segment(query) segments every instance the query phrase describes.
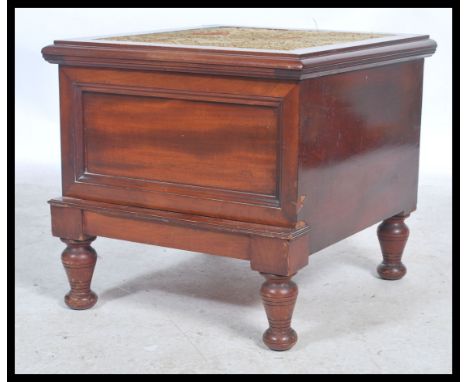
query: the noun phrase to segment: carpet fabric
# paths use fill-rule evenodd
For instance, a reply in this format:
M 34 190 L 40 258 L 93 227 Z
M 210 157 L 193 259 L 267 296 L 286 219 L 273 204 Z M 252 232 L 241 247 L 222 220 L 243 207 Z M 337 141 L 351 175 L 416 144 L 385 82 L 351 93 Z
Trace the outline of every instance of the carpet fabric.
M 341 43 L 384 37 L 384 34 L 344 32 L 276 29 L 230 27 L 218 27 L 214 28 L 205 28 L 185 30 L 170 32 L 164 32 L 123 36 L 117 36 L 98 39 L 101 40 L 108 40 L 163 44 L 206 46 L 274 50 L 291 50 Z

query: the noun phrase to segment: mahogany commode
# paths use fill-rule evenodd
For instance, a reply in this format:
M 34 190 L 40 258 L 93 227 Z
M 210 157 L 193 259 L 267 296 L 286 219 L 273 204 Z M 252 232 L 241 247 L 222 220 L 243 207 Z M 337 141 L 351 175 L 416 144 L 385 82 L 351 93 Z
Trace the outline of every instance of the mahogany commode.
M 308 263 L 309 255 L 380 221 L 378 233 L 384 260 L 377 270 L 383 279 L 400 279 L 407 271 L 400 261 L 409 231 L 403 220 L 416 208 L 424 57 L 433 55 L 437 44 L 426 35 L 389 35 L 232 27 L 207 27 L 177 31 L 56 41 L 42 50 L 45 60 L 59 64 L 62 165 L 62 196 L 51 200 L 52 233 L 68 245 L 61 256 L 71 287 L 64 301 L 73 309 L 88 309 L 97 302 L 96 294 L 89 289 L 97 255 L 90 243 L 98 236 L 127 240 L 248 260 L 266 279 L 260 290 L 270 326 L 262 339 L 272 350 L 288 350 L 298 339 L 290 324 L 298 290 L 291 278 Z

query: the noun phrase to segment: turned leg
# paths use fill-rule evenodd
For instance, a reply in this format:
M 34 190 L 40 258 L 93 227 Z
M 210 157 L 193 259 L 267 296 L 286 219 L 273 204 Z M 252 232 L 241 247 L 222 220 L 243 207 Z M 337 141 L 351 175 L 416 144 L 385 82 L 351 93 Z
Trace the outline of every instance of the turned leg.
M 383 256 L 383 261 L 377 268 L 378 273 L 383 279 L 390 280 L 397 280 L 402 278 L 406 273 L 406 268 L 401 261 L 402 256 L 409 234 L 409 230 L 404 221 L 410 214 L 399 214 L 383 221 L 378 227 L 377 232 Z
M 294 329 L 291 328 L 291 320 L 298 292 L 298 287 L 291 279 L 292 276 L 280 276 L 269 274 L 261 273 L 266 279 L 261 288 L 261 295 L 266 312 L 269 324 L 269 328 L 265 332 L 263 336 L 263 341 L 270 349 L 280 351 L 287 350 L 294 346 L 297 340 L 297 335 Z
M 71 290 L 65 296 L 65 302 L 71 309 L 87 309 L 93 306 L 97 300 L 97 296 L 90 288 L 91 281 L 97 257 L 96 252 L 89 244 L 96 238 L 94 237 L 87 240 L 81 241 L 65 239 L 60 239 L 67 244 L 67 248 L 62 252 L 62 262 L 67 274 Z

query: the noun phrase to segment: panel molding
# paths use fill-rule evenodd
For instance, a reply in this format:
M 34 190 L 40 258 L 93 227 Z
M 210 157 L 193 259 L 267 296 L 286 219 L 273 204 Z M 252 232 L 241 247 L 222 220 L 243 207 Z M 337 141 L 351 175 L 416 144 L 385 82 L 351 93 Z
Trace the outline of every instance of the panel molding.
M 258 222 L 262 224 L 290 227 L 300 226 L 303 222 L 298 222 L 297 167 L 299 159 L 299 121 L 297 117 L 299 104 L 299 88 L 296 83 L 287 81 L 271 83 L 270 81 L 245 79 L 240 78 L 228 80 L 229 86 L 221 78 L 167 73 L 139 72 L 109 69 L 84 68 L 59 66 L 60 90 L 62 166 L 62 193 L 63 197 L 83 198 L 94 201 L 152 209 L 180 212 L 244 222 Z M 82 87 L 102 91 L 123 91 L 147 93 L 155 90 L 158 94 L 191 98 L 195 96 L 226 103 L 257 104 L 261 106 L 276 107 L 278 125 L 276 131 L 277 135 L 277 189 L 269 195 L 257 194 L 234 190 L 200 189 L 196 186 L 177 187 L 169 190 L 167 184 L 156 185 L 146 182 L 140 184 L 130 183 L 124 188 L 118 178 L 113 180 L 100 178 L 97 184 L 93 172 L 84 172 L 84 148 L 75 142 L 82 142 L 82 131 L 78 127 L 83 125 L 82 105 Z M 199 91 L 199 81 L 206 81 L 203 91 Z M 118 186 L 112 186 L 111 181 L 117 181 Z M 272 121 L 276 120 L 274 115 Z
M 102 186 L 108 188 L 125 189 L 129 187 L 150 192 L 167 193 L 187 197 L 191 197 L 250 204 L 261 206 L 279 208 L 281 207 L 282 158 L 283 112 L 283 97 L 278 97 L 208 92 L 183 90 L 149 87 L 140 87 L 72 81 L 72 86 L 74 105 L 73 125 L 75 148 L 75 173 L 74 182 Z M 210 103 L 233 104 L 244 106 L 257 106 L 273 108 L 276 114 L 277 133 L 276 164 L 276 185 L 274 194 L 265 194 L 214 187 L 135 177 L 129 177 L 89 172 L 87 168 L 86 142 L 85 129 L 83 118 L 84 113 L 83 106 L 83 93 L 94 93 L 155 98 L 167 100 L 179 100 Z

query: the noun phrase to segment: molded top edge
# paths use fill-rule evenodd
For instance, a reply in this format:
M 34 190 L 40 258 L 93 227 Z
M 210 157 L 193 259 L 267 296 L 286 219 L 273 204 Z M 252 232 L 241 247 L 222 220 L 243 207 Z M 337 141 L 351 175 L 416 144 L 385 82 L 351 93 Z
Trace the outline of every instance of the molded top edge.
M 170 71 L 220 75 L 229 75 L 249 77 L 299 80 L 307 78 L 353 70 L 363 67 L 369 67 L 422 58 L 432 55 L 438 45 L 426 35 L 409 35 L 391 35 L 383 37 L 293 50 L 271 50 L 202 46 L 155 44 L 129 41 L 97 40 L 92 38 L 59 40 L 41 50 L 46 61 L 63 65 Z
M 264 53 L 268 55 L 289 57 L 290 56 L 299 58 L 305 55 L 325 53 L 331 51 L 355 49 L 364 49 L 370 47 L 389 45 L 412 41 L 428 39 L 428 35 L 380 33 L 322 30 L 275 28 L 269 28 L 221 25 L 205 26 L 159 30 L 131 33 L 123 33 L 108 35 L 79 38 L 59 39 L 54 41 L 54 45 L 62 45 L 73 46 L 75 45 L 101 47 L 103 48 L 110 47 L 118 48 L 123 50 L 128 49 L 157 50 L 157 49 L 172 50 L 191 50 L 224 53 L 239 53 L 249 55 L 256 55 Z M 331 43 L 315 46 L 293 49 L 265 49 L 232 47 L 212 45 L 201 45 L 179 44 L 118 40 L 115 38 L 122 37 L 135 37 L 154 34 L 161 35 L 173 32 L 184 32 L 188 30 L 193 30 L 204 29 L 208 30 L 217 28 L 248 28 L 248 29 L 301 32 L 350 34 L 363 35 L 380 35 L 383 37 L 378 37 L 359 39 L 355 41 Z

